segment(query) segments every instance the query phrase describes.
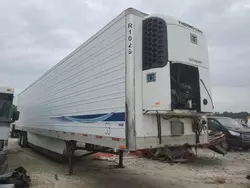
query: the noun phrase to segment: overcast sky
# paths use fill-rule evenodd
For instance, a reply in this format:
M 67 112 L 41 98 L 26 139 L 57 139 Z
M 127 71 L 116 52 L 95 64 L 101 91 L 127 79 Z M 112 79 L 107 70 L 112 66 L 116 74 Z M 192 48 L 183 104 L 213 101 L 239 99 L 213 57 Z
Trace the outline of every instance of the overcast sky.
M 179 19 L 190 23 L 202 29 L 206 34 L 208 39 L 211 70 L 211 75 L 213 91 L 213 96 L 215 103 L 215 109 L 221 111 L 250 111 L 250 1 L 246 0 L 154 0 L 76 0 L 72 1 L 66 0 L 27 0 L 23 1 L 17 0 L 0 0 L 0 85 L 10 86 L 15 88 L 17 94 L 21 91 L 86 40 L 126 8 L 131 7 L 136 8 L 147 13 L 158 13 L 171 15 Z

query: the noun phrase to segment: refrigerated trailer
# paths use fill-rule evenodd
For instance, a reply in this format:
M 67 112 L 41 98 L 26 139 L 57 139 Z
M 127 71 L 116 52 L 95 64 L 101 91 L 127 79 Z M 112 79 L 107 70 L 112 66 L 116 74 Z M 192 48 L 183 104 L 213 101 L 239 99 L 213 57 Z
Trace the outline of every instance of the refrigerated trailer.
M 74 51 L 56 65 L 22 92 L 18 95 L 18 109 L 20 113 L 20 119 L 16 124 L 16 128 L 23 131 L 20 143 L 24 139 L 30 144 L 61 154 L 75 149 L 77 144 L 84 143 L 84 148 L 90 150 L 96 148 L 108 148 L 115 152 L 127 150 L 132 151 L 152 148 L 181 146 L 187 144 L 191 146 L 208 143 L 206 115 L 212 113 L 213 109 L 213 100 L 212 102 L 207 42 L 203 31 L 187 23 L 165 15 L 149 15 L 132 8 L 125 10 Z

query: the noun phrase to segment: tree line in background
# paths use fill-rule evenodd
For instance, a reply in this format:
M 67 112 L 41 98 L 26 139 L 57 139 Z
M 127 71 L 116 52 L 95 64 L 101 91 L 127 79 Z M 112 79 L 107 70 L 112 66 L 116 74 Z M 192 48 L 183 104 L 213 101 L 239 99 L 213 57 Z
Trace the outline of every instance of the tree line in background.
M 246 112 L 228 112 L 226 111 L 222 113 L 218 112 L 215 112 L 214 115 L 217 116 L 230 117 L 236 119 L 240 119 L 247 120 L 248 116 L 250 116 L 250 113 Z

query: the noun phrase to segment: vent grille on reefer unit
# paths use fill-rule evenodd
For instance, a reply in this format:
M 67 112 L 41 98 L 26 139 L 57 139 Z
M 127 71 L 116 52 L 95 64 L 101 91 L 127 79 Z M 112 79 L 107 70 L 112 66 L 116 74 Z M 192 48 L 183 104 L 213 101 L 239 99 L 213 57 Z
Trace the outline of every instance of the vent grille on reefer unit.
M 155 68 L 165 67 L 168 61 L 167 39 L 167 28 L 166 23 L 163 19 L 156 17 L 152 17 L 145 19 L 143 22 L 143 70 L 144 70 Z

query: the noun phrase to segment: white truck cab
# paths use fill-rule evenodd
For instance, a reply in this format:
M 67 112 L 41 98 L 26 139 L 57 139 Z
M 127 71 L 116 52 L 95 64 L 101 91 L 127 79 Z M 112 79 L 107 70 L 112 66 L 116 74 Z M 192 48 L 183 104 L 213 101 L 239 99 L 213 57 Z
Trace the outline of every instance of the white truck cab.
M 6 157 L 6 153 L 8 146 L 8 141 L 10 128 L 10 124 L 16 120 L 18 120 L 19 114 L 17 111 L 13 111 L 13 106 L 14 90 L 13 88 L 5 87 L 0 87 L 0 175 L 4 174 L 6 172 L 7 164 Z

